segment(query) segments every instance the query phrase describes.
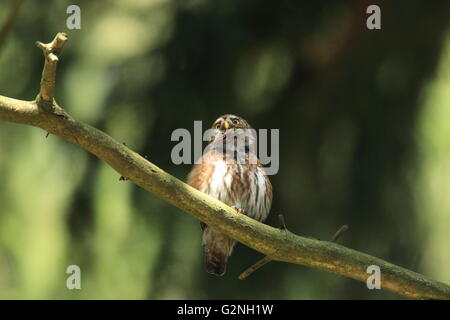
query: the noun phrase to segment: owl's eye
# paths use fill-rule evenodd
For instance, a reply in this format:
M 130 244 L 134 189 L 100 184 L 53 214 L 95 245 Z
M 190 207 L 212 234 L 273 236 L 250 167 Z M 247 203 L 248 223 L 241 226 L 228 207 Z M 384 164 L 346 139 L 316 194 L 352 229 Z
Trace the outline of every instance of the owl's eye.
M 234 119 L 232 120 L 233 124 L 238 125 L 240 124 L 240 121 L 238 119 Z
M 214 126 L 215 129 L 219 129 L 221 125 L 220 123 L 216 123 Z

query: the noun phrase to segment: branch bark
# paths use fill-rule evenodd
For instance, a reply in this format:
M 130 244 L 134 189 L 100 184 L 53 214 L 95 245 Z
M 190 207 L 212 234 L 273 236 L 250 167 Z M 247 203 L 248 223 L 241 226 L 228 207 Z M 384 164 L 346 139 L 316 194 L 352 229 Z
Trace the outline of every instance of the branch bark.
M 45 108 L 37 101 L 26 101 L 0 96 L 0 119 L 12 122 L 38 127 L 90 152 L 106 162 L 120 174 L 134 183 L 196 218 L 216 228 L 222 232 L 242 243 L 266 255 L 268 259 L 298 264 L 327 271 L 361 281 L 366 282 L 369 275 L 366 271 L 369 265 L 378 265 L 381 270 L 381 287 L 409 298 L 420 299 L 450 299 L 450 286 L 430 279 L 422 275 L 369 255 L 347 248 L 336 243 L 297 236 L 286 229 L 281 230 L 261 223 L 237 212 L 232 208 L 213 198 L 189 186 L 161 169 L 124 145 L 103 132 L 79 121 L 70 116 L 51 99 L 52 108 Z M 50 55 L 54 50 L 44 50 L 44 54 Z M 54 86 L 54 81 L 48 81 L 49 84 Z
M 65 44 L 68 39 L 66 33 L 58 33 L 52 42 L 45 44 L 39 41 L 36 42 L 37 47 L 41 49 L 44 55 L 45 60 L 40 84 L 40 92 L 36 100 L 38 103 L 42 103 L 45 107 L 50 107 L 54 105 L 53 100 L 56 81 L 56 70 L 57 64 L 59 60 L 59 56 Z

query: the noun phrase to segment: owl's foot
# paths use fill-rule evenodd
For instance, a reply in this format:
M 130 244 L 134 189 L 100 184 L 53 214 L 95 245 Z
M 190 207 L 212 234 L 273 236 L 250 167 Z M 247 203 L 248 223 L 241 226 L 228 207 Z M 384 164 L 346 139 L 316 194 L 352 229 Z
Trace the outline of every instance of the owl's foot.
M 241 208 L 239 208 L 235 206 L 231 206 L 231 207 L 240 213 L 245 214 L 243 215 L 247 215 L 247 213 Z

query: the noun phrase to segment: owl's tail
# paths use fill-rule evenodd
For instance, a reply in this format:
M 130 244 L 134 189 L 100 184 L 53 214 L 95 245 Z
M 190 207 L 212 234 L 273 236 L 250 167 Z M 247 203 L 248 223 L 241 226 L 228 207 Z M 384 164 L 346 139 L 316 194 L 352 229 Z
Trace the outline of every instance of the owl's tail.
M 231 254 L 234 246 L 236 242 L 232 239 L 228 237 L 211 227 L 206 226 L 203 233 L 203 239 L 205 267 L 207 272 L 218 276 L 222 276 L 225 272 L 228 258 Z

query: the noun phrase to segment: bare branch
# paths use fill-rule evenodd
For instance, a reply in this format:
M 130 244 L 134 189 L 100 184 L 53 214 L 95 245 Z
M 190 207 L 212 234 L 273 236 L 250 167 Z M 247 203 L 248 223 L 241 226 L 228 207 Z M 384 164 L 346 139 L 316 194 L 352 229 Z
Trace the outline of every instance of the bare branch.
M 286 224 L 285 219 L 283 214 L 279 214 L 278 217 L 279 222 L 280 226 L 280 229 L 284 230 L 288 230 L 286 226 Z
M 243 280 L 249 276 L 263 266 L 273 260 L 268 257 L 269 256 L 265 256 L 254 264 L 245 270 L 239 275 L 238 279 Z M 282 230 L 288 231 L 283 213 L 278 215 L 279 228 Z
M 324 270 L 361 281 L 365 283 L 369 275 L 366 272 L 368 266 L 375 265 L 380 266 L 382 277 L 381 284 L 382 288 L 410 298 L 421 299 L 450 299 L 450 286 L 430 279 L 422 275 L 374 257 L 331 242 L 302 237 L 289 232 L 271 227 L 238 213 L 234 209 L 215 199 L 189 186 L 161 169 L 124 145 L 103 132 L 76 120 L 66 113 L 60 114 L 46 111 L 39 107 L 36 101 L 24 101 L 0 96 L 0 119 L 38 127 L 90 152 L 106 162 L 120 174 L 144 189 L 236 240 L 266 255 L 269 259 L 303 265 Z M 52 93 L 46 97 L 53 97 Z
M 260 268 L 271 261 L 273 261 L 267 256 L 265 256 L 250 267 L 240 274 L 238 278 L 241 280 L 243 280 Z
M 58 33 L 53 40 L 53 41 L 47 44 L 38 41 L 36 44 L 42 51 L 44 55 L 45 59 L 44 66 L 41 79 L 40 88 L 40 92 L 36 102 L 45 102 L 45 105 L 53 104 L 54 94 L 55 89 L 56 69 L 59 59 L 58 57 L 62 50 L 64 45 L 68 39 L 66 33 Z
M 348 225 L 343 225 L 334 235 L 331 240 L 333 242 L 337 242 L 340 237 L 346 232 L 348 231 L 349 227 Z

